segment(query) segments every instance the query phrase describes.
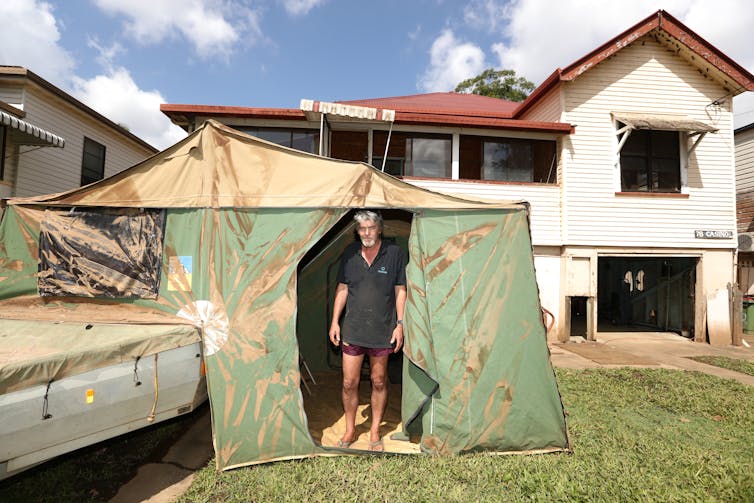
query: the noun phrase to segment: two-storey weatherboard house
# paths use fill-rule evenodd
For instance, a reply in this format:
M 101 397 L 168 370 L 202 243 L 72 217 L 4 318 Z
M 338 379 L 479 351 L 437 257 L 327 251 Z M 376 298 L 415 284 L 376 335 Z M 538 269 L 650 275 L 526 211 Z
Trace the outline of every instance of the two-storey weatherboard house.
M 0 66 L 0 155 L 0 198 L 31 196 L 62 191 L 78 187 L 117 173 L 156 153 L 156 149 L 126 129 L 92 109 L 61 89 L 26 68 L 15 66 Z
M 754 76 L 662 9 L 546 79 L 522 104 L 475 95 L 440 93 L 328 103 L 302 99 L 298 109 L 166 104 L 160 110 L 189 132 L 211 117 L 248 133 L 297 149 L 343 159 L 364 161 L 423 188 L 475 198 L 528 201 L 535 264 L 542 305 L 549 323 L 548 339 L 564 341 L 577 334 L 592 340 L 607 331 L 674 332 L 698 341 L 719 344 L 738 343 L 732 321 L 736 284 L 736 209 L 732 110 L 732 97 L 754 89 Z

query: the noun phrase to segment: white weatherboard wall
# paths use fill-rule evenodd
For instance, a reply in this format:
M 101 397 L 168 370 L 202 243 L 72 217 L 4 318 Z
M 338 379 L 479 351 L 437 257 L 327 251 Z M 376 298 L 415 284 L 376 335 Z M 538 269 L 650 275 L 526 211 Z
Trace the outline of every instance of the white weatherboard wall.
M 495 200 L 526 201 L 530 203 L 530 222 L 533 245 L 553 245 L 557 246 L 561 245 L 560 227 L 560 186 L 553 184 L 539 184 L 489 183 L 423 179 L 419 180 L 407 179 L 408 182 L 427 189 L 463 197 L 478 198 L 489 200 Z
M 736 181 L 736 192 L 741 193 L 754 191 L 754 128 L 735 134 L 735 143 Z
M 539 100 L 535 108 L 527 110 L 521 117 L 522 120 L 540 121 L 549 122 L 557 122 L 562 121 L 563 107 L 562 102 L 562 98 L 559 87 L 557 86 L 551 90 L 543 97 Z
M 565 139 L 569 159 L 564 160 L 564 242 L 570 245 L 717 248 L 735 249 L 735 238 L 719 240 L 694 239 L 696 229 L 736 231 L 732 119 L 729 99 L 724 107 L 713 107 L 711 103 L 728 93 L 721 85 L 702 76 L 694 66 L 669 51 L 649 36 L 645 36 L 565 85 L 566 121 L 576 125 L 576 133 Z M 617 140 L 611 111 L 684 114 L 719 128 L 719 133 L 708 133 L 689 159 L 687 198 L 667 197 L 616 196 L 620 186 L 616 164 Z
M 101 123 L 93 117 L 70 105 L 58 97 L 43 90 L 28 86 L 24 94 L 24 104 L 23 108 L 26 113 L 24 120 L 43 128 L 65 139 L 65 148 L 49 147 L 35 149 L 27 146 L 21 146 L 19 159 L 15 177 L 15 187 L 14 196 L 31 196 L 68 190 L 80 186 L 84 136 L 106 146 L 105 177 L 113 175 L 143 160 L 153 153 Z
M 561 272 L 561 258 L 559 254 L 547 254 L 535 248 L 534 253 L 534 261 L 536 278 L 539 290 L 539 294 L 541 306 L 548 311 L 554 316 L 554 322 L 547 334 L 549 340 L 557 340 L 557 335 L 561 329 L 560 323 L 562 323 L 561 310 L 560 282 Z M 560 248 L 554 248 L 552 253 L 557 253 Z

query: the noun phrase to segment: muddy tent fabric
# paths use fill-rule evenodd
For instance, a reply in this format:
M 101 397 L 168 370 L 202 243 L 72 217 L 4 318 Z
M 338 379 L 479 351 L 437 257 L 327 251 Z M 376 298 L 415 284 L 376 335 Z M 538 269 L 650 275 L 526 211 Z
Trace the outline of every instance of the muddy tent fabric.
M 201 330 L 209 391 L 217 467 L 223 469 L 262 462 L 335 453 L 313 441 L 308 429 L 301 391 L 297 336 L 297 268 L 303 257 L 353 208 L 402 209 L 413 214 L 410 228 L 403 406 L 404 429 L 421 437 L 422 449 L 438 454 L 480 450 L 499 452 L 568 450 L 569 446 L 563 411 L 549 359 L 534 273 L 526 203 L 473 201 L 420 189 L 363 164 L 329 159 L 288 149 L 246 135 L 210 120 L 205 125 L 174 146 L 113 177 L 73 191 L 41 197 L 11 199 L 0 227 L 0 334 L 4 323 L 20 319 L 95 320 L 99 323 L 192 324 Z M 39 297 L 39 239 L 45 219 L 78 212 L 132 213 L 134 207 L 165 210 L 159 289 L 156 299 L 129 295 L 117 299 L 74 297 Z

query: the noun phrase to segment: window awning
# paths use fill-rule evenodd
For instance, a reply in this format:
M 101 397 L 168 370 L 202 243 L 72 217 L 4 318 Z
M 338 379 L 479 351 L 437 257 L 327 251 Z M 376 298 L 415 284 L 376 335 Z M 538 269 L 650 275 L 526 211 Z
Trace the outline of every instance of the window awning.
M 64 138 L 60 137 L 19 118 L 0 110 L 0 126 L 5 126 L 12 129 L 9 131 L 11 140 L 15 143 L 21 145 L 36 145 L 43 146 L 64 147 L 65 143 Z
M 718 128 L 695 119 L 683 114 L 632 113 L 628 112 L 613 112 L 612 115 L 615 120 L 624 124 L 631 129 L 645 129 L 658 130 L 681 131 L 697 134 L 712 132 L 717 132 Z

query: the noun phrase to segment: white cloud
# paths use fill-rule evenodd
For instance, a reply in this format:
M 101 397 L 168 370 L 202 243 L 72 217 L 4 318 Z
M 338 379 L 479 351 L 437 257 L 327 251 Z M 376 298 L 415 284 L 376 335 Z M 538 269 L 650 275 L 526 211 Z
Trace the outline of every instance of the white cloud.
M 484 52 L 476 45 L 457 40 L 452 30 L 447 29 L 433 42 L 430 52 L 430 66 L 419 80 L 418 87 L 426 92 L 437 92 L 453 90 L 459 82 L 481 73 L 486 67 Z
M 71 94 L 88 106 L 115 122 L 125 125 L 133 133 L 158 148 L 164 148 L 185 137 L 185 132 L 171 123 L 167 117 L 159 111 L 159 105 L 167 101 L 156 91 L 146 91 L 139 89 L 127 70 L 114 67 L 113 59 L 122 49 L 117 43 L 103 48 L 96 39 L 89 39 L 89 45 L 99 51 L 98 61 L 104 68 L 104 74 L 87 81 L 75 75 L 75 60 L 60 44 L 61 33 L 53 9 L 48 3 L 23 0 L 0 0 L 0 17 L 3 21 L 3 26 L 0 30 L 0 64 L 23 66 Z
M 90 37 L 87 42 L 87 45 L 91 48 L 95 49 L 99 54 L 96 60 L 102 67 L 109 71 L 112 71 L 115 59 L 120 54 L 124 53 L 125 49 L 120 44 L 116 42 L 108 47 L 105 47 L 101 45 L 97 37 Z
M 499 29 L 503 23 L 505 23 L 509 17 L 507 13 L 510 7 L 510 3 L 504 0 L 471 0 L 469 4 L 464 7 L 464 21 L 472 27 L 493 32 Z
M 73 57 L 59 45 L 60 33 L 51 5 L 45 2 L 22 0 L 1 0 L 0 5 L 0 17 L 2 24 L 0 31 L 0 64 L 26 67 L 46 79 L 64 86 L 76 66 Z
M 159 106 L 166 101 L 158 91 L 145 91 L 139 88 L 127 70 L 123 68 L 117 68 L 106 75 L 101 75 L 88 80 L 75 78 L 73 93 L 77 98 L 113 121 L 126 127 L 131 132 L 157 148 L 164 149 L 185 137 L 185 131 L 171 123 L 167 117 L 159 111 Z
M 310 10 L 316 7 L 324 4 L 326 0 L 282 0 L 284 7 L 289 14 L 294 15 L 303 15 L 307 14 Z
M 410 40 L 417 40 L 420 35 L 421 35 L 422 31 L 422 27 L 419 23 L 414 30 L 407 33 L 409 34 L 407 35 Z
M 125 2 L 121 0 L 94 0 L 95 4 L 104 11 L 112 15 L 123 15 L 126 19 L 124 26 L 127 34 L 142 44 L 148 45 L 174 38 L 180 34 L 193 45 L 198 55 L 204 58 L 219 56 L 227 58 L 238 44 L 253 43 L 262 36 L 259 21 L 259 13 L 239 2 L 228 2 L 221 0 L 131 0 Z

